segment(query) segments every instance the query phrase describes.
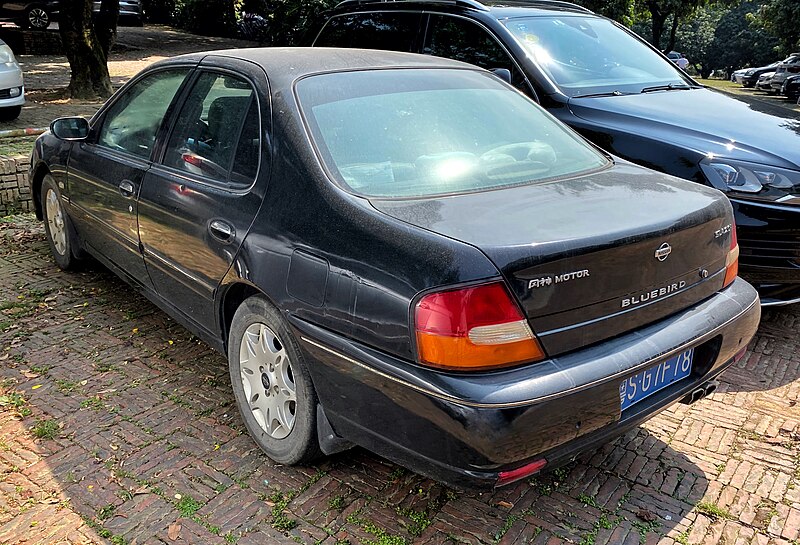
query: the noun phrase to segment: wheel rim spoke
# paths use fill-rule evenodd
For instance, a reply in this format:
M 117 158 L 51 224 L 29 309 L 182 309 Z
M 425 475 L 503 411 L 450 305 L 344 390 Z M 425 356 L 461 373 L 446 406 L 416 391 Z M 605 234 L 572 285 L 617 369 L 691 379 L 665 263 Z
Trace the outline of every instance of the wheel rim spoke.
M 242 384 L 249 408 L 254 418 L 262 429 L 273 438 L 282 439 L 289 435 L 295 423 L 297 397 L 292 366 L 283 344 L 274 332 L 266 324 L 254 323 L 247 328 L 242 339 L 240 349 L 240 364 Z

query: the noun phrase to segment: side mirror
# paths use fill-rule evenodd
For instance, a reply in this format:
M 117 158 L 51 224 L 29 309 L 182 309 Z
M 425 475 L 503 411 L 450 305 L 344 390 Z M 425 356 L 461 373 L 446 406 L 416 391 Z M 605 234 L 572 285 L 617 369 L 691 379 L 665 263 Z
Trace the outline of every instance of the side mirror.
M 504 68 L 495 68 L 490 71 L 495 74 L 499 78 L 509 84 L 511 84 L 512 82 L 511 70 Z
M 71 141 L 84 140 L 89 134 L 89 123 L 85 118 L 79 117 L 65 117 L 54 120 L 50 125 L 50 129 L 54 136 L 62 140 Z

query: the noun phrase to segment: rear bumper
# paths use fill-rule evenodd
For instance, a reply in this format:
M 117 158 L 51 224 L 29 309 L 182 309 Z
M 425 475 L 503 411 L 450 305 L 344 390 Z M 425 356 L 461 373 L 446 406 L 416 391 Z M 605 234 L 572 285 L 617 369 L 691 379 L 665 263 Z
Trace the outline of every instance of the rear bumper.
M 411 365 L 294 318 L 291 323 L 307 358 L 319 399 L 334 429 L 342 437 L 437 480 L 464 487 L 490 488 L 496 485 L 500 471 L 508 471 L 544 457 L 551 467 L 648 419 L 723 371 L 754 336 L 760 317 L 759 295 L 748 283 L 738 278 L 731 286 L 699 304 L 649 326 L 607 341 L 535 365 L 489 373 L 467 374 L 446 373 Z M 622 381 L 689 347 L 696 348 L 692 375 L 621 412 L 618 386 Z

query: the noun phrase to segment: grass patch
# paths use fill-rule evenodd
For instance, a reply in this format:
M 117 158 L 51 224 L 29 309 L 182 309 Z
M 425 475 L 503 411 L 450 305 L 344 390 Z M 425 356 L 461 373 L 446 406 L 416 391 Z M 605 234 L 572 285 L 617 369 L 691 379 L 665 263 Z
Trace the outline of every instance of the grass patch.
M 284 512 L 295 495 L 292 491 L 285 495 L 279 491 L 275 491 L 268 499 L 274 504 L 272 510 L 272 518 L 273 516 L 272 526 L 280 531 L 287 532 L 297 526 L 297 521 L 288 517 Z
M 22 136 L 24 137 L 4 138 L 0 139 L 0 155 L 13 156 L 17 156 L 21 155 L 30 157 L 37 136 Z
M 712 503 L 701 501 L 695 507 L 696 511 L 705 515 L 715 520 L 722 519 L 731 519 L 733 518 L 728 511 Z
M 337 495 L 329 500 L 329 508 L 333 510 L 342 510 L 345 505 L 345 499 L 343 495 Z
M 68 394 L 74 391 L 78 386 L 78 382 L 66 380 L 67 379 L 56 379 L 55 381 L 56 389 L 60 392 L 64 394 Z
M 108 504 L 100 508 L 97 512 L 97 518 L 102 521 L 106 520 L 112 517 L 117 507 L 112 504 Z
M 80 407 L 83 408 L 89 408 L 93 410 L 98 411 L 104 408 L 104 404 L 102 400 L 99 396 L 94 396 L 86 399 L 81 402 Z
M 9 407 L 14 411 L 24 417 L 31 415 L 31 409 L 27 406 L 27 402 L 23 396 L 23 395 L 17 392 L 11 392 L 0 396 L 0 407 Z
M 59 430 L 59 426 L 56 420 L 50 419 L 39 419 L 32 428 L 32 432 L 35 437 L 41 439 L 56 439 Z
M 187 518 L 191 517 L 201 508 L 203 504 L 191 497 L 187 495 L 188 496 L 182 496 L 176 506 L 181 515 Z

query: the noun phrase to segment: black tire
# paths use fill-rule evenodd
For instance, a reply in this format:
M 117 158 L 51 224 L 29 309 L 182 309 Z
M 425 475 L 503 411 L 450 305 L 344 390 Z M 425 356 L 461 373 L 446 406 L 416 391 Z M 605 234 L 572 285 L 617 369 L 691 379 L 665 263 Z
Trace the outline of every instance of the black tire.
M 18 118 L 21 112 L 22 106 L 16 106 L 0 108 L 0 121 L 12 121 Z
M 25 28 L 31 28 L 35 30 L 43 30 L 47 29 L 52 21 L 50 14 L 44 7 L 36 5 L 27 8 L 25 14 Z
M 63 270 L 69 270 L 77 268 L 81 261 L 82 256 L 74 229 L 70 219 L 63 207 L 60 190 L 52 177 L 48 174 L 44 177 L 40 194 L 45 230 L 48 242 L 56 264 Z M 48 207 L 48 199 L 51 199 Z
M 253 296 L 243 302 L 234 315 L 229 336 L 228 355 L 230 374 L 235 399 L 246 428 L 256 443 L 270 458 L 279 463 L 288 465 L 306 463 L 322 455 L 317 438 L 316 411 L 317 399 L 308 370 L 298 345 L 279 312 L 263 296 Z M 291 402 L 283 401 L 293 386 L 295 390 L 293 421 L 291 426 L 282 425 L 282 417 L 266 416 L 270 410 L 252 409 L 261 402 L 268 405 L 271 400 L 285 408 L 286 416 L 291 417 Z M 270 354 L 258 353 L 263 344 L 269 345 Z M 270 357 L 277 357 L 274 369 L 268 362 Z M 290 382 L 280 377 L 282 371 L 288 375 Z M 269 421 L 265 428 L 258 420 Z M 260 328 L 257 338 L 257 344 L 254 330 Z M 245 383 L 250 390 L 248 398 Z M 274 392 L 272 398 L 267 392 Z

